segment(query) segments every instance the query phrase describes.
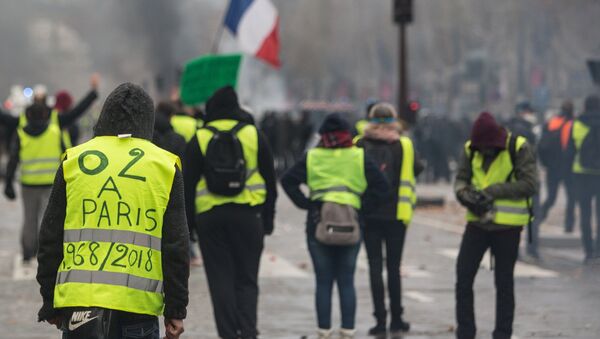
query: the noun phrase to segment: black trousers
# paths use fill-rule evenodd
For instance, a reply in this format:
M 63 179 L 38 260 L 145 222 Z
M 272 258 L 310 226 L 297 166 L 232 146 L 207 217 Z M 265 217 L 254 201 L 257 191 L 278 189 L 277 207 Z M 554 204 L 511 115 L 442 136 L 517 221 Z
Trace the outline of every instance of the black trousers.
M 587 175 L 575 174 L 574 178 L 576 186 L 577 196 L 577 200 L 580 210 L 580 222 L 582 242 L 586 259 L 589 259 L 595 256 L 600 256 L 600 176 L 594 175 Z M 592 223 L 592 209 L 595 200 L 596 222 L 596 238 L 594 242 Z
M 547 195 L 541 209 L 541 214 L 539 218 L 540 223 L 544 221 L 556 200 L 559 187 L 561 182 L 564 182 L 567 198 L 567 203 L 564 223 L 565 231 L 569 232 L 573 231 L 575 220 L 574 212 L 575 210 L 575 189 L 572 174 L 568 173 L 566 174 L 559 169 L 549 169 L 547 172 L 546 179 Z
M 228 205 L 216 208 L 197 216 L 197 231 L 214 312 L 216 324 L 219 336 L 226 339 L 240 338 L 252 338 L 258 335 L 257 326 L 257 309 L 259 289 L 258 284 L 259 265 L 263 247 L 264 232 L 259 209 L 242 206 Z
M 464 233 L 457 261 L 456 272 L 457 276 L 456 289 L 456 310 L 457 328 L 456 335 L 458 339 L 475 339 L 476 331 L 474 308 L 473 283 L 483 256 L 487 249 L 490 248 L 495 260 L 494 274 L 496 289 L 496 322 L 493 334 L 493 339 L 510 339 L 512 334 L 512 327 L 514 316 L 515 303 L 514 292 L 514 268 L 518 255 L 521 227 L 513 229 L 497 231 L 487 231 L 478 227 L 469 225 Z
M 402 292 L 400 270 L 402 256 L 406 231 L 406 227 L 403 222 L 396 220 L 384 220 L 372 219 L 366 218 L 365 223 L 364 240 L 368 258 L 369 265 L 370 281 L 374 311 L 374 315 L 378 324 L 386 324 L 385 288 L 382 275 L 383 271 L 383 263 L 384 259 L 383 255 L 382 244 L 385 243 L 385 258 L 387 273 L 387 281 L 392 323 L 401 320 L 403 312 L 402 301 Z

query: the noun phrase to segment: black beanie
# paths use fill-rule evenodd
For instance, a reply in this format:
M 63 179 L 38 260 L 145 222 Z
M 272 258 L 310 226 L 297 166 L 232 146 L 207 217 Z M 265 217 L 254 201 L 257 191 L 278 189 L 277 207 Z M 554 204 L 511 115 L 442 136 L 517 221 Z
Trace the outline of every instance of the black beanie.
M 329 113 L 326 117 L 319 129 L 319 134 L 324 134 L 329 132 L 340 131 L 349 131 L 350 127 L 348 123 L 340 113 Z
M 206 103 L 206 120 L 210 121 L 224 118 L 228 116 L 232 118 L 238 116 L 240 111 L 240 106 L 238 101 L 238 97 L 233 87 L 227 86 L 217 90 L 208 100 Z
M 120 85 L 110 93 L 105 102 L 98 120 L 94 128 L 94 136 L 115 136 L 119 134 L 130 134 L 134 137 L 152 140 L 154 125 L 154 105 L 152 99 L 141 87 L 131 83 L 125 83 Z

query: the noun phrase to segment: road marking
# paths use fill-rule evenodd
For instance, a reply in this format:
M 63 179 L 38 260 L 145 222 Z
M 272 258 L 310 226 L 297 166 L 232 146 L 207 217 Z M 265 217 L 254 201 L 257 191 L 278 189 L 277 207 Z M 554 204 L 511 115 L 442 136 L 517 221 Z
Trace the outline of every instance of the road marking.
M 13 261 L 13 275 L 12 277 L 14 281 L 33 280 L 35 279 L 37 271 L 37 260 L 31 260 L 29 264 L 25 265 L 23 264 L 23 260 L 21 254 L 15 254 Z
M 310 278 L 312 275 L 309 273 L 302 270 L 295 265 L 285 259 L 270 252 L 264 252 L 261 259 L 260 270 L 259 276 L 263 278 Z
M 518 261 L 515 268 L 515 277 L 524 277 L 547 278 L 555 278 L 559 276 L 558 272 L 542 268 L 529 264 Z M 455 260 L 458 256 L 458 249 L 448 249 L 442 249 L 437 251 L 437 253 L 448 258 Z M 481 262 L 480 267 L 490 270 L 490 262 L 489 249 L 484 255 Z
M 404 296 L 409 299 L 415 300 L 415 301 L 423 303 L 432 303 L 435 301 L 434 298 L 417 291 L 406 291 L 405 293 L 404 291 Z

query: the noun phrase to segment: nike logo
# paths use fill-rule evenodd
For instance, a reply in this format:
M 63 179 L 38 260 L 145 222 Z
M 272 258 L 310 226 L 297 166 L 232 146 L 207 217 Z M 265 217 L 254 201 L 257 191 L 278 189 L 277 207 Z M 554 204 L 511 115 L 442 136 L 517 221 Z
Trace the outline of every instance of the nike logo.
M 99 317 L 95 316 L 90 318 L 91 311 L 79 311 L 77 312 L 73 312 L 71 319 L 69 323 L 68 328 L 71 332 L 91 321 Z

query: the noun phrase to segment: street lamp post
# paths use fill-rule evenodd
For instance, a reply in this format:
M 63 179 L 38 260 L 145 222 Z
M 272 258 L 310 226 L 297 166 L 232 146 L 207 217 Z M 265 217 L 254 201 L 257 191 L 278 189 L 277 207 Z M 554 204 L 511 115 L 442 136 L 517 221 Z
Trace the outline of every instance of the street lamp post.
M 399 28 L 398 64 L 398 110 L 401 118 L 411 124 L 415 123 L 416 117 L 408 108 L 408 83 L 407 60 L 406 26 L 412 22 L 413 14 L 413 0 L 393 0 L 393 21 L 398 24 Z

